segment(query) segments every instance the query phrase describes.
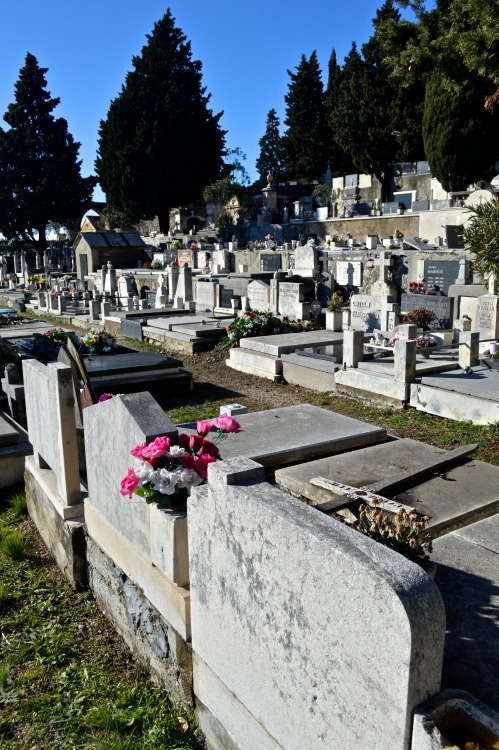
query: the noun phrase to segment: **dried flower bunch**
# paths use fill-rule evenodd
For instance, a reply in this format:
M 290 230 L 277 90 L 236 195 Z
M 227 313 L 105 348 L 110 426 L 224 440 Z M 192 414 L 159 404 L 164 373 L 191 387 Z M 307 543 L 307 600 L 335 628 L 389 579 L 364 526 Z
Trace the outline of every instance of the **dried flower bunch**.
M 378 507 L 379 503 L 374 500 L 374 507 L 360 505 L 360 517 L 355 527 L 359 531 L 398 552 L 409 559 L 418 562 L 429 559 L 429 555 L 432 551 L 432 538 L 425 529 L 430 519 L 426 516 L 422 517 L 416 513 L 409 513 L 401 507 L 392 519 Z
M 428 329 L 431 322 L 437 319 L 435 314 L 430 310 L 423 308 L 414 308 L 405 315 L 402 321 L 403 324 L 413 324 L 424 330 Z

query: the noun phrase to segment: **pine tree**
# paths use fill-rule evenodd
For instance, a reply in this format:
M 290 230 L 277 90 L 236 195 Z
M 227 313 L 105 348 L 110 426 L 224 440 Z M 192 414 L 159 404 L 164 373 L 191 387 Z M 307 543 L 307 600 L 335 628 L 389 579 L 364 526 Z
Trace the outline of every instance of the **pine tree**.
M 52 113 L 59 103 L 59 98 L 52 98 L 46 89 L 45 68 L 40 68 L 35 57 L 28 53 L 15 86 L 15 102 L 8 106 L 4 119 L 10 128 L 5 130 L 0 127 L 0 231 L 9 239 L 27 242 L 42 252 L 46 247 L 46 228 L 50 222 L 63 224 L 76 217 L 80 217 L 89 206 L 96 181 L 93 177 L 81 178 L 78 156 L 79 145 L 69 133 L 66 120 L 62 118 L 55 119 Z
M 265 180 L 269 173 L 273 175 L 275 179 L 279 179 L 282 175 L 283 171 L 282 158 L 282 145 L 279 130 L 280 122 L 275 109 L 271 109 L 267 116 L 265 133 L 259 141 L 260 151 L 260 155 L 256 162 L 256 167 L 259 173 L 261 181 Z
M 133 70 L 128 73 L 120 94 L 111 104 L 106 120 L 100 123 L 99 146 L 96 168 L 100 183 L 112 208 L 126 215 L 130 220 L 158 218 L 162 232 L 169 230 L 169 208 L 191 202 L 199 196 L 205 186 L 219 177 L 222 166 L 225 132 L 220 129 L 219 121 L 222 113 L 214 115 L 208 106 L 210 97 L 202 85 L 201 63 L 191 59 L 191 46 L 168 10 L 164 17 L 156 23 L 140 55 L 132 59 Z
M 282 140 L 286 176 L 290 179 L 308 178 L 313 179 L 318 178 L 324 173 L 327 161 L 327 127 L 325 117 L 324 92 L 316 52 L 314 51 L 308 60 L 303 54 L 295 73 L 288 71 L 291 80 L 288 86 L 288 92 L 285 97 L 286 107 L 285 124 L 287 128 Z

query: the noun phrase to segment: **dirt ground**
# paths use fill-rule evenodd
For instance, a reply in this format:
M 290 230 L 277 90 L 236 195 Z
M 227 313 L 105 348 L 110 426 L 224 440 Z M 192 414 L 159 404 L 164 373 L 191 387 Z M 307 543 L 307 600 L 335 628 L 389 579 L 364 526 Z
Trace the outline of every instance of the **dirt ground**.
M 225 362 L 229 357 L 229 353 L 219 345 L 211 351 L 198 353 L 192 356 L 182 356 L 183 366 L 193 374 L 193 400 L 200 402 L 206 400 L 227 400 L 227 403 L 240 402 L 247 406 L 253 411 L 257 411 L 293 405 L 308 401 L 312 393 L 301 387 L 288 384 L 278 383 L 243 373 L 226 366 Z

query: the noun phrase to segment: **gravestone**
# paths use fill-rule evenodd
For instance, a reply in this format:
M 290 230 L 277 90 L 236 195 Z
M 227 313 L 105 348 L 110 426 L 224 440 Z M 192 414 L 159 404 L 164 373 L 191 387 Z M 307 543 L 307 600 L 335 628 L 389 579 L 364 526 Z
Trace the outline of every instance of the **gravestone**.
M 295 274 L 307 277 L 313 277 L 319 270 L 319 259 L 318 261 L 319 252 L 318 248 L 310 241 L 303 247 L 296 247 L 295 252 Z
M 82 253 L 81 253 L 79 257 L 80 273 L 82 281 L 88 274 L 88 259 L 86 254 Z
M 221 286 L 219 288 L 220 293 L 219 296 L 219 307 L 228 309 L 232 309 L 233 291 L 232 289 Z
M 427 281 L 427 284 L 437 287 L 439 291 L 446 295 L 448 294 L 449 286 L 455 284 L 460 272 L 460 260 L 424 260 L 424 277 Z
M 421 308 L 432 311 L 436 316 L 436 320 L 429 324 L 431 330 L 445 329 L 450 328 L 453 318 L 453 310 L 454 298 L 433 295 L 401 294 L 401 311 L 403 314 L 409 312 L 415 308 Z
M 336 280 L 339 285 L 348 286 L 353 286 L 358 287 L 362 286 L 362 261 L 339 261 L 336 265 Z
M 187 249 L 182 249 L 178 251 L 178 264 L 181 268 L 185 262 L 188 266 L 192 266 L 192 254 L 191 250 Z
M 273 253 L 263 254 L 263 252 L 260 256 L 260 270 L 263 272 L 271 272 L 282 269 L 282 257 L 280 253 Z
M 390 202 L 382 203 L 382 213 L 385 214 L 390 214 L 397 213 L 399 208 L 399 204 L 398 201 L 393 201 L 395 202 Z
M 499 296 L 492 294 L 487 294 L 479 297 L 477 303 L 476 321 L 475 324 L 476 330 L 480 332 L 480 338 L 485 340 L 489 339 L 496 340 L 499 336 Z
M 247 296 L 251 310 L 255 310 L 264 311 L 269 309 L 270 301 L 270 287 L 262 281 L 258 280 L 254 280 L 249 283 L 247 289 Z
M 375 262 L 375 266 L 377 266 L 379 275 L 378 280 L 371 286 L 371 295 L 385 297 L 386 301 L 392 303 L 397 301 L 397 290 L 396 286 L 392 281 L 392 272 L 394 260 L 390 252 L 380 251 L 378 257 Z
M 279 282 L 279 312 L 281 316 L 290 318 L 296 320 L 304 320 L 310 318 L 310 305 L 304 302 L 305 286 L 303 283 L 286 282 Z
M 168 303 L 168 292 L 167 287 L 165 282 L 165 278 L 161 272 L 158 278 L 158 282 L 157 289 L 155 293 L 155 298 L 153 303 L 150 299 L 150 304 L 156 308 L 164 308 Z
M 121 275 L 118 280 L 118 293 L 119 303 L 123 306 L 127 306 L 128 300 L 132 297 L 134 292 L 133 277 L 126 275 Z

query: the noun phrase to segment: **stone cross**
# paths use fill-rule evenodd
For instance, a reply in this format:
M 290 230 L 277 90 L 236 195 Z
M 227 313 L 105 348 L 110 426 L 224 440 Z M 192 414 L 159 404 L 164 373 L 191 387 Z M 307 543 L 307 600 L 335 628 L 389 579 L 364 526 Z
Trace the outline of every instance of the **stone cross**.
M 379 257 L 375 263 L 379 268 L 379 281 L 385 283 L 390 283 L 391 280 L 389 276 L 393 267 L 393 259 L 390 252 L 380 251 Z

